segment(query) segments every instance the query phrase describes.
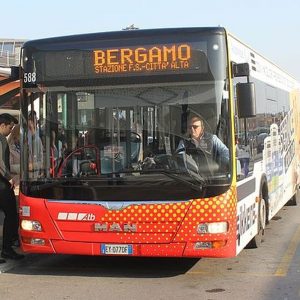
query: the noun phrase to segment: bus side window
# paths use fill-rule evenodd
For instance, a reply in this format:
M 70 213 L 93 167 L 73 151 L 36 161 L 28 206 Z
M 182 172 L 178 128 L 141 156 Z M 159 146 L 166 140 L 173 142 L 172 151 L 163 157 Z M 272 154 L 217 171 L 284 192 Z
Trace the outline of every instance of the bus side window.
M 240 180 L 244 178 L 244 174 L 242 170 L 240 160 L 238 159 L 236 159 L 236 163 L 237 169 L 236 167 L 237 173 L 237 180 Z

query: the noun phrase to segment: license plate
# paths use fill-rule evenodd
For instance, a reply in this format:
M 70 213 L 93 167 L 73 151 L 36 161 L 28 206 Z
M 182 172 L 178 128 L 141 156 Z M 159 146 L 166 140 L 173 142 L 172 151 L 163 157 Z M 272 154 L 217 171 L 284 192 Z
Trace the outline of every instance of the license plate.
M 132 245 L 116 244 L 101 244 L 101 254 L 112 255 L 132 255 L 133 253 L 133 249 Z

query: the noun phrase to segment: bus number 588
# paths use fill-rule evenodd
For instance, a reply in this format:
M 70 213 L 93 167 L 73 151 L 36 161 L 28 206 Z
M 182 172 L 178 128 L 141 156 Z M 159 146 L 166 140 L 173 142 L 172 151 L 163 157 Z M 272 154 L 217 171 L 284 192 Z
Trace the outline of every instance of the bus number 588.
M 24 83 L 34 83 L 36 80 L 36 73 L 34 72 L 32 73 L 24 73 Z

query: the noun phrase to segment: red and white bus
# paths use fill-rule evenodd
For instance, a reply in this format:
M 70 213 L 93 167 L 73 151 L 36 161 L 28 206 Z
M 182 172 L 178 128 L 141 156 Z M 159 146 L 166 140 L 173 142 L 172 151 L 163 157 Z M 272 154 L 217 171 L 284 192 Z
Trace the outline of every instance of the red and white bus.
M 21 113 L 22 145 L 20 201 L 20 232 L 23 251 L 34 253 L 62 253 L 67 254 L 184 257 L 233 257 L 247 246 L 257 247 L 262 241 L 266 224 L 286 203 L 296 203 L 299 169 L 299 84 L 290 76 L 256 52 L 232 36 L 223 28 L 185 28 L 125 31 L 88 34 L 29 41 L 24 44 L 21 56 Z M 191 115 L 202 117 L 206 133 L 218 138 L 227 147 L 229 155 L 227 163 L 212 154 L 212 146 L 208 140 L 204 150 L 200 147 L 178 152 L 178 143 L 189 140 L 187 124 Z

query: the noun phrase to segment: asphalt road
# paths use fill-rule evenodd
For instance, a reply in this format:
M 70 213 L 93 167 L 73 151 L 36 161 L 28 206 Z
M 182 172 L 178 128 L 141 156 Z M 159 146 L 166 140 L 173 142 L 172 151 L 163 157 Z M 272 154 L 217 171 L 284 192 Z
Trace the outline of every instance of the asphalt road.
M 1 265 L 0 284 L 0 299 L 52 299 L 150 299 L 255 299 L 278 300 L 300 299 L 300 205 L 296 207 L 285 207 L 268 226 L 266 232 L 266 240 L 259 249 L 245 249 L 237 257 L 229 259 L 165 259 L 117 257 L 98 257 L 59 255 L 27 255 L 23 261 L 17 262 L 8 261 L 5 265 Z

